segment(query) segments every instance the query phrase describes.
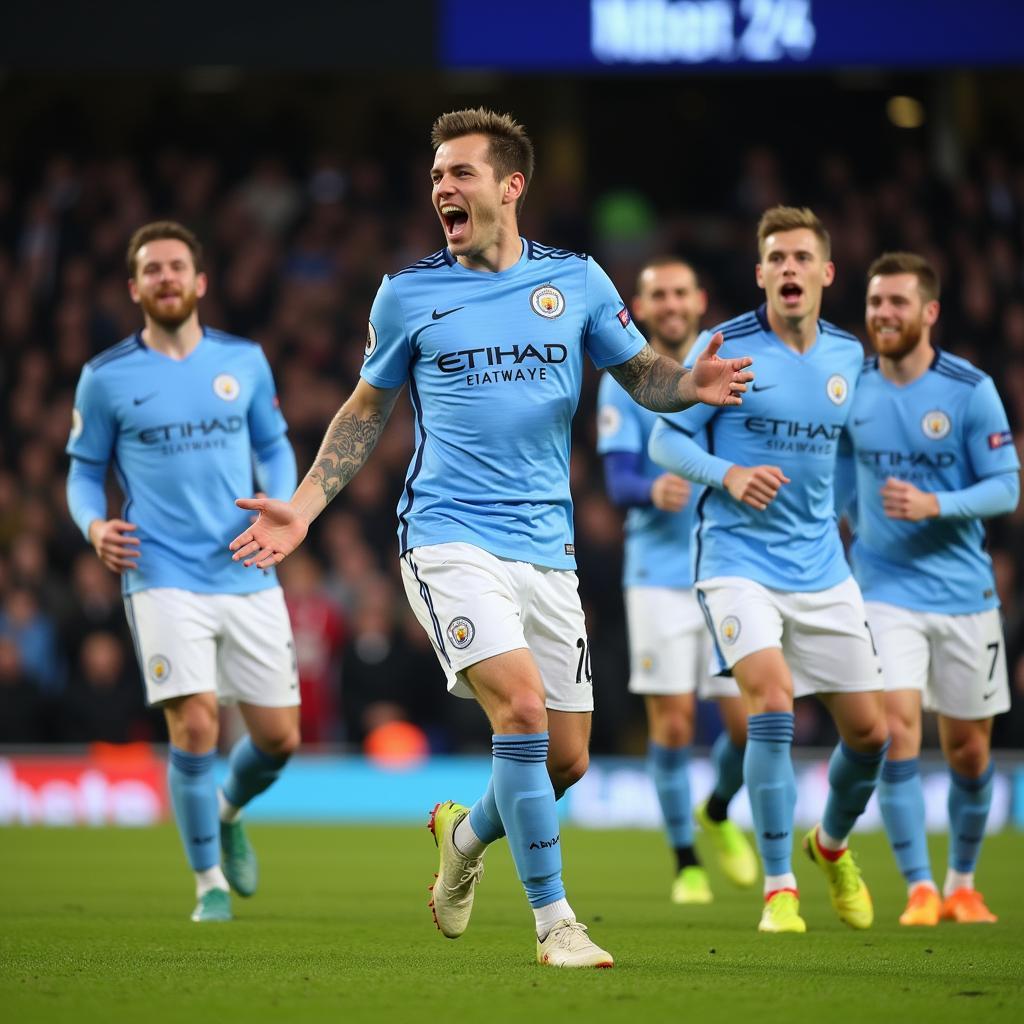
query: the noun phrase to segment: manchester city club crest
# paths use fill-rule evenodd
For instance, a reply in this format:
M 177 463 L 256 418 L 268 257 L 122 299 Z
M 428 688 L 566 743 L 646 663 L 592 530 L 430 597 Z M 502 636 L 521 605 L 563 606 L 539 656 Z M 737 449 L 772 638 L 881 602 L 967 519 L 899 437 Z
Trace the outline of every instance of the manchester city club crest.
M 933 410 L 926 413 L 922 419 L 921 426 L 926 437 L 932 440 L 939 440 L 946 437 L 950 433 L 951 423 L 949 416 L 941 410 Z
M 565 308 L 565 299 L 562 293 L 552 285 L 548 284 L 535 289 L 531 295 L 530 300 L 531 308 L 539 315 L 548 319 L 555 319 L 563 313 Z
M 238 380 L 232 375 L 227 373 L 222 373 L 215 377 L 213 383 L 213 389 L 215 394 L 222 399 L 226 401 L 233 401 L 237 399 L 240 393 L 240 388 Z
M 365 347 L 365 357 L 372 355 L 377 346 L 377 334 L 372 322 L 368 322 L 367 337 Z
M 723 618 L 720 628 L 720 633 L 723 643 L 727 645 L 732 645 L 738 640 L 741 630 L 741 622 L 736 616 L 730 615 Z
M 469 618 L 459 616 L 452 620 L 447 629 L 447 635 L 453 646 L 461 650 L 469 646 L 475 637 L 475 627 Z
M 839 374 L 834 374 L 827 379 L 826 390 L 829 399 L 836 405 L 841 405 L 846 399 L 848 395 L 848 384 L 845 378 Z
M 622 424 L 622 417 L 618 409 L 612 405 L 605 405 L 600 408 L 598 416 L 598 433 L 601 438 L 609 438 L 615 436 L 618 432 Z
M 169 679 L 171 672 L 171 666 L 169 661 L 165 656 L 157 654 L 151 657 L 147 664 L 149 674 L 154 683 L 164 683 Z

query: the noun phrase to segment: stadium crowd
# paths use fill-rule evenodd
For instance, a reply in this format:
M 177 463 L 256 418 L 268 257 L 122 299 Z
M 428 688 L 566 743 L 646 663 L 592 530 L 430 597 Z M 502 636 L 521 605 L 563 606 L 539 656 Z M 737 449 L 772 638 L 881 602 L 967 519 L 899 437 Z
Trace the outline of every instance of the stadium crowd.
M 102 567 L 69 519 L 63 490 L 74 385 L 84 362 L 141 325 L 126 288 L 124 246 L 135 227 L 157 217 L 173 217 L 194 229 L 204 242 L 211 289 L 200 308 L 203 323 L 259 340 L 271 361 L 300 471 L 309 465 L 328 421 L 356 381 L 362 360 L 367 314 L 380 278 L 439 248 L 441 236 L 427 197 L 426 162 L 398 166 L 369 154 L 353 160 L 318 153 L 246 156 L 206 148 L 201 155 L 168 143 L 145 158 L 52 155 L 41 159 L 32 176 L 0 176 L 0 744 L 161 739 L 160 717 L 146 711 L 116 579 Z M 717 194 L 669 205 L 640 192 L 546 184 L 543 169 L 525 208 L 525 231 L 533 239 L 597 254 L 627 301 L 641 260 L 665 251 L 691 259 L 711 297 L 707 326 L 756 305 L 754 225 L 761 210 L 778 202 L 813 206 L 832 232 L 837 281 L 825 296 L 825 316 L 863 337 L 864 272 L 876 254 L 894 248 L 920 251 L 940 269 L 944 285 L 938 343 L 992 374 L 1002 394 L 1020 450 L 1024 444 L 1024 169 L 996 150 L 985 154 L 954 184 L 937 177 L 919 149 L 898 151 L 885 171 L 866 180 L 853 155 L 832 151 L 819 160 L 811 191 L 796 186 L 783 159 L 767 148 L 750 147 Z M 418 723 L 436 751 L 470 750 L 484 733 L 474 703 L 444 698 L 443 679 L 425 635 L 406 606 L 399 577 L 394 512 L 412 445 L 411 408 L 401 400 L 374 456 L 312 531 L 309 544 L 280 568 L 295 630 L 302 690 L 305 741 L 360 744 L 376 726 L 397 719 Z M 576 421 L 572 473 L 580 582 L 594 652 L 595 752 L 639 752 L 645 744 L 642 705 L 626 693 L 627 665 L 621 590 L 621 516 L 605 496 L 593 422 L 597 375 L 589 369 Z M 1024 506 L 1013 517 L 990 523 L 989 536 L 1005 618 L 1015 709 L 996 723 L 997 745 L 1024 747 Z M 831 742 L 824 717 L 807 700 L 798 714 L 798 742 Z M 111 508 L 120 501 L 111 482 Z

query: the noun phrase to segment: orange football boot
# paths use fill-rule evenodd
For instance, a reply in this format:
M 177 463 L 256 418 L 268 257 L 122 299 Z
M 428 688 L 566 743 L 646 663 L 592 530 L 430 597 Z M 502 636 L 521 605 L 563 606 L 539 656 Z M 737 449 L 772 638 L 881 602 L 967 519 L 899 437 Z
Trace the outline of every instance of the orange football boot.
M 935 926 L 939 923 L 942 902 L 938 892 L 933 885 L 922 882 L 914 885 L 910 892 L 906 908 L 899 918 L 899 924 L 906 926 Z
M 999 919 L 987 907 L 981 894 L 975 889 L 961 888 L 956 890 L 942 902 L 941 919 L 954 921 L 958 923 L 995 923 Z

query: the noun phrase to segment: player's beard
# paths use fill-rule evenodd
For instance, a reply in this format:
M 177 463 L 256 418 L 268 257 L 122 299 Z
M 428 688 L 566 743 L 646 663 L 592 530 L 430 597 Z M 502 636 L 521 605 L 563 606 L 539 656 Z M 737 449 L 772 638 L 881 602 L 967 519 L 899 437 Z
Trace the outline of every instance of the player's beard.
M 154 297 L 141 296 L 140 302 L 147 317 L 164 329 L 170 331 L 175 330 L 191 317 L 196 308 L 198 301 L 198 297 L 194 288 L 183 290 L 178 299 L 177 307 L 162 307 L 158 298 Z
M 923 321 L 920 315 L 913 321 L 904 322 L 900 327 L 898 338 L 889 337 L 886 341 L 880 341 L 880 333 L 873 327 L 869 328 L 872 344 L 879 356 L 898 362 L 911 353 L 919 344 L 922 334 Z

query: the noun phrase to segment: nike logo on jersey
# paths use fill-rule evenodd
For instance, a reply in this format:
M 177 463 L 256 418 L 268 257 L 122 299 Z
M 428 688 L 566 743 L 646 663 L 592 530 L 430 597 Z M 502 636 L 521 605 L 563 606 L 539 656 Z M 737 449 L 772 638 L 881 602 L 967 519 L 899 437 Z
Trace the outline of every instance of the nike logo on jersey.
M 870 421 L 870 418 L 854 418 L 853 423 L 854 426 L 860 426 L 865 424 Z
M 757 392 L 766 390 L 779 386 L 774 384 L 766 384 L 758 385 L 756 383 L 752 385 L 752 391 Z
M 452 314 L 466 307 L 461 306 L 440 312 L 438 312 L 435 307 L 432 313 L 432 320 L 436 321 Z
M 997 691 L 998 690 L 994 689 L 990 691 L 983 694 L 983 701 L 987 701 L 993 696 L 994 696 Z
M 136 406 L 143 404 L 151 399 L 156 396 L 157 392 L 154 392 L 150 394 L 142 397 L 141 398 L 137 397 L 133 399 L 133 404 Z

